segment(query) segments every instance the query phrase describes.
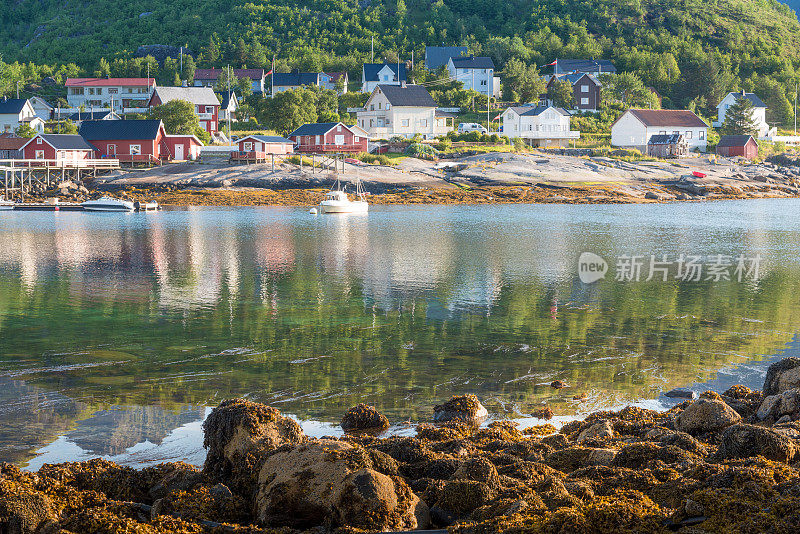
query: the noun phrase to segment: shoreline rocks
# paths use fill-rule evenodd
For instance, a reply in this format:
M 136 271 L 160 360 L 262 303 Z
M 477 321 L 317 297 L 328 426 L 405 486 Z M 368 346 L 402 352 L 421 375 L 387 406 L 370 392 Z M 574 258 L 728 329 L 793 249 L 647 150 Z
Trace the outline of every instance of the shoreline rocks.
M 347 410 L 342 419 L 340 425 L 345 432 L 371 431 L 375 432 L 379 432 L 389 428 L 389 422 L 386 416 L 377 411 L 374 407 L 362 403 Z
M 800 437 L 800 421 L 772 423 L 774 417 L 793 407 L 796 362 L 778 363 L 767 377 L 764 394 L 737 385 L 720 394 L 707 391 L 662 413 L 637 407 L 592 413 L 583 420 L 569 422 L 558 431 L 549 424 L 520 431 L 513 421 L 495 421 L 484 427 L 474 424 L 487 413 L 475 395 L 458 396 L 435 408 L 433 422 L 418 425 L 416 435 L 379 438 L 370 433 L 347 434 L 340 438 L 308 439 L 295 421 L 273 408 L 241 399 L 223 401 L 203 423 L 208 457 L 202 471 L 183 463 L 168 463 L 138 471 L 103 460 L 43 466 L 38 473 L 26 473 L 9 464 L 0 464 L 0 532 L 27 534 L 94 532 L 193 533 L 318 532 L 395 531 L 434 528 L 464 534 L 525 532 L 794 532 L 800 507 Z M 343 426 L 375 428 L 385 421 L 374 408 L 360 404 L 344 415 Z

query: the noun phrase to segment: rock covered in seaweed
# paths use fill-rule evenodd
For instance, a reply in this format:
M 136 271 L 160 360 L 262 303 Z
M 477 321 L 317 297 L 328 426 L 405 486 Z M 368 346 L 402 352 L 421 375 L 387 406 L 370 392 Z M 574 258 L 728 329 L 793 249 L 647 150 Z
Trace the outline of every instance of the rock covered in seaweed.
M 675 426 L 677 430 L 689 433 L 713 432 L 722 430 L 741 421 L 741 416 L 723 401 L 705 398 L 701 398 L 696 401 L 692 402 L 683 412 L 678 415 L 675 421 Z
M 481 422 L 488 416 L 488 412 L 475 395 L 469 394 L 470 395 L 455 396 L 443 404 L 434 407 L 434 421 L 441 423 L 453 421 L 462 421 L 476 424 Z
M 767 371 L 763 388 L 763 393 L 764 397 L 781 393 L 787 390 L 800 387 L 800 358 L 794 357 L 788 357 L 772 364 Z
M 785 462 L 791 462 L 795 457 L 797 453 L 796 441 L 778 430 L 747 424 L 739 424 L 729 428 L 722 434 L 722 440 L 718 452 L 721 458 L 744 458 L 756 456 L 762 456 L 770 460 Z
M 349 409 L 344 415 L 340 424 L 343 430 L 347 432 L 362 431 L 377 431 L 386 430 L 389 426 L 389 422 L 386 416 L 382 415 L 375 407 L 362 403 Z

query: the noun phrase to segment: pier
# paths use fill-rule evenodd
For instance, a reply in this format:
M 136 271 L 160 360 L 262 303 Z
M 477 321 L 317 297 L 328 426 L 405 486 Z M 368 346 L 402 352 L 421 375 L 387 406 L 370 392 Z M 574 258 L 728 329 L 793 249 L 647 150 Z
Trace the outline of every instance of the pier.
M 78 182 L 85 178 L 93 178 L 100 174 L 120 169 L 120 163 L 118 159 L 59 159 L 55 160 L 35 159 L 0 159 L 0 170 L 3 174 L 3 189 L 5 198 L 9 199 L 17 194 L 23 203 L 26 196 L 30 194 L 34 184 L 39 184 L 48 189 L 68 180 Z

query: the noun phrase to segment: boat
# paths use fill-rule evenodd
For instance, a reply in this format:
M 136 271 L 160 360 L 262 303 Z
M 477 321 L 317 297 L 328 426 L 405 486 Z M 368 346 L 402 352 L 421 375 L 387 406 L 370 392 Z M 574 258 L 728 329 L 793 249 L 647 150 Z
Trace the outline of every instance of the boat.
M 16 204 L 12 201 L 5 200 L 4 196 L 0 196 L 0 210 L 13 210 L 14 208 L 14 204 Z
M 368 210 L 368 205 L 365 194 L 359 179 L 356 179 L 356 196 L 357 200 L 353 201 L 350 200 L 345 190 L 347 186 L 342 186 L 341 182 L 338 178 L 330 191 L 326 194 L 325 199 L 320 202 L 320 213 L 366 213 Z
M 131 212 L 135 210 L 134 202 L 132 202 L 105 196 L 98 199 L 84 202 L 80 204 L 85 210 L 92 211 L 115 212 Z

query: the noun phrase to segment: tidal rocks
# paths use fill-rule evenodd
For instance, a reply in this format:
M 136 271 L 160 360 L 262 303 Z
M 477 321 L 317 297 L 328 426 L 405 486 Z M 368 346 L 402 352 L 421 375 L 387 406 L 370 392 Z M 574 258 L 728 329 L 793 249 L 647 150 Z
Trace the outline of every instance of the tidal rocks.
M 582 443 L 589 440 L 596 440 L 612 438 L 614 435 L 614 431 L 610 421 L 604 420 L 596 423 L 580 432 L 577 438 L 577 443 Z
M 347 432 L 364 431 L 381 431 L 389 428 L 389 422 L 387 418 L 372 406 L 361 403 L 349 409 L 344 415 L 341 421 L 341 428 Z
M 794 388 L 785 390 L 778 394 L 768 396 L 764 398 L 756 413 L 759 420 L 763 420 L 770 419 L 774 421 L 784 416 L 796 417 L 800 411 L 800 388 Z
M 342 441 L 321 439 L 274 453 L 266 459 L 259 473 L 256 507 L 258 521 L 269 526 L 290 526 L 296 528 L 309 528 L 323 523 L 372 530 L 411 530 L 428 526 L 428 508 L 401 478 L 388 476 L 374 470 L 369 456 L 363 449 Z
M 556 380 L 550 383 L 551 387 L 555 389 L 561 389 L 567 387 L 567 385 L 564 381 L 560 380 Z
M 794 357 L 789 357 L 772 364 L 767 371 L 763 388 L 763 393 L 764 397 L 781 393 L 787 390 L 800 387 L 800 358 Z
M 471 395 L 455 396 L 441 405 L 434 406 L 434 421 L 441 423 L 453 421 L 460 421 L 477 424 L 481 422 L 488 416 L 488 412 L 475 395 Z
M 715 432 L 726 428 L 741 421 L 741 416 L 723 401 L 702 398 L 693 402 L 681 413 L 676 417 L 675 426 L 677 430 L 689 433 Z
M 682 388 L 675 388 L 663 394 L 667 397 L 672 398 L 691 399 L 695 399 L 696 395 L 694 391 Z
M 228 480 L 233 491 L 248 492 L 255 484 L 255 479 L 265 454 L 283 445 L 297 445 L 307 440 L 299 424 L 290 418 L 282 416 L 277 409 L 242 399 L 225 400 L 214 409 L 203 424 L 205 436 L 203 445 L 208 451 L 203 471 L 208 476 L 215 480 Z
M 729 428 L 722 434 L 722 440 L 718 452 L 721 458 L 744 458 L 756 456 L 762 456 L 770 460 L 785 462 L 791 462 L 797 454 L 797 446 L 794 440 L 782 433 L 773 429 L 747 424 L 739 424 Z
M 531 415 L 536 418 L 544 420 L 549 420 L 553 418 L 553 412 L 550 406 L 543 406 L 532 411 Z

